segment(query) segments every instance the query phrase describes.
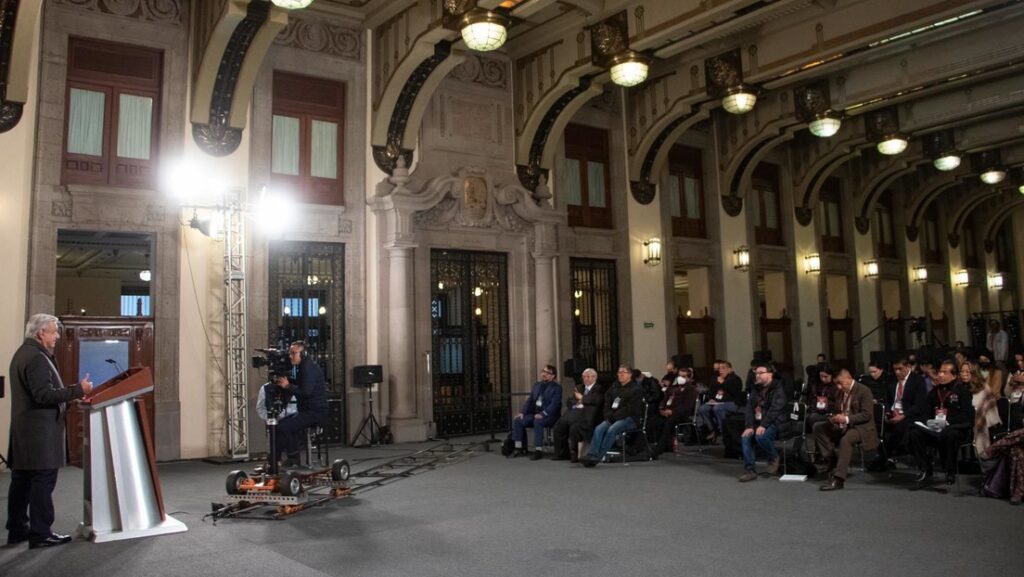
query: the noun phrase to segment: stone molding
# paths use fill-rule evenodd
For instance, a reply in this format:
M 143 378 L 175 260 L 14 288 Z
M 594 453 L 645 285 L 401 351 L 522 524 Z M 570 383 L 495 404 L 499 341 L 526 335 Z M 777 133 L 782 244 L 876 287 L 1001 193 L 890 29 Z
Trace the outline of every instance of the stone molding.
M 90 11 L 136 19 L 151 22 L 176 26 L 181 26 L 185 18 L 185 9 L 183 0 L 54 0 L 54 4 L 84 9 Z
M 290 13 L 287 27 L 279 33 L 275 39 L 274 44 L 356 61 L 360 61 L 362 54 L 362 31 L 327 22 L 307 20 Z

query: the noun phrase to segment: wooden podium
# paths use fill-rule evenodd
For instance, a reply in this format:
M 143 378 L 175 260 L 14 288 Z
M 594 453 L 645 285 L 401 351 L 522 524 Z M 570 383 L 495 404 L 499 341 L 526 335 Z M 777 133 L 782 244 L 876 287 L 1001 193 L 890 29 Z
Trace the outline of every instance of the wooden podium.
M 83 467 L 84 471 L 84 513 L 79 532 L 95 543 L 188 531 L 181 521 L 167 516 L 164 509 L 156 464 L 153 437 L 145 417 L 144 401 L 138 397 L 153 390 L 152 374 L 148 366 L 129 369 L 97 387 L 90 398 L 82 402 L 83 410 L 87 415 L 84 425 Z

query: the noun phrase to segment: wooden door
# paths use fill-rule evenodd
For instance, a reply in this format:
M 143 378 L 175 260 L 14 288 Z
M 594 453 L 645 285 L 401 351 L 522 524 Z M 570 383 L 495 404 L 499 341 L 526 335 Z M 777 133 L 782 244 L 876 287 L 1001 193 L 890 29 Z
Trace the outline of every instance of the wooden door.
M 845 368 L 852 372 L 854 368 L 853 335 L 853 320 L 849 316 L 849 311 L 844 318 L 833 318 L 828 310 L 827 326 L 828 330 L 829 358 L 834 367 Z
M 715 342 L 715 318 L 708 316 L 698 318 L 688 317 L 680 315 L 676 317 L 677 334 L 679 354 L 689 354 L 693 356 L 693 368 L 695 377 L 699 382 L 707 384 L 714 378 L 713 371 L 713 364 L 716 357 Z
M 152 317 L 68 317 L 61 318 L 62 332 L 56 355 L 62 378 L 65 383 L 78 382 L 87 371 L 93 384 L 99 385 L 130 367 L 147 366 L 153 369 L 154 351 L 154 326 Z M 70 465 L 82 467 L 83 447 L 83 412 L 78 405 L 70 406 L 66 415 L 67 437 Z M 140 396 L 145 401 L 146 413 L 150 429 L 155 435 L 154 402 L 154 392 Z
M 760 322 L 761 350 L 771 351 L 777 370 L 793 375 L 793 357 L 791 323 L 791 319 L 784 313 L 782 318 L 772 319 L 761 317 Z

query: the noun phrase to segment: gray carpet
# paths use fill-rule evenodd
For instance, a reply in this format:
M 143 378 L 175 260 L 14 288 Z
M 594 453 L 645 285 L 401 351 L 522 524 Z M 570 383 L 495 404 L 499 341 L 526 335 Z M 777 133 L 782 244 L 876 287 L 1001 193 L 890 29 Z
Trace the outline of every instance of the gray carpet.
M 748 484 L 736 483 L 740 463 L 712 457 L 680 455 L 651 463 L 605 464 L 591 470 L 563 462 L 508 460 L 495 453 L 480 452 L 469 459 L 278 521 L 246 520 L 200 520 L 220 497 L 229 467 L 198 462 L 167 463 L 160 467 L 167 509 L 190 527 L 188 533 L 95 545 L 80 539 L 62 547 L 30 551 L 26 545 L 0 547 L 0 576 L 84 577 L 245 575 L 432 576 L 520 575 L 599 576 L 665 575 L 908 576 L 1014 575 L 1024 571 L 1024 553 L 1019 536 L 1024 523 L 1024 507 L 1012 507 L 1005 501 L 906 489 L 913 473 L 903 469 L 892 476 L 857 473 L 840 493 L 819 493 L 815 484 L 762 479 Z M 81 516 L 82 471 L 70 468 L 62 470 L 56 495 L 57 532 L 73 533 Z M 349 458 L 357 472 L 384 458 L 424 446 L 416 445 L 378 449 L 337 449 L 331 456 Z M 9 473 L 0 475 L 0 499 L 5 511 Z

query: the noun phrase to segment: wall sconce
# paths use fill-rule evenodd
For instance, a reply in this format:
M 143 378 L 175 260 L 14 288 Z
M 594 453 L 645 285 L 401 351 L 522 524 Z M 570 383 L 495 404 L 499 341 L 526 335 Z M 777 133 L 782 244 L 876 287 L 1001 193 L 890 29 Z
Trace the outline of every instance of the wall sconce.
M 643 242 L 643 246 L 645 247 L 645 258 L 643 259 L 643 263 L 653 267 L 659 265 L 662 259 L 661 252 L 661 242 L 660 238 L 655 237 Z
M 908 143 L 907 137 L 900 130 L 898 111 L 893 106 L 872 111 L 864 115 L 866 134 L 869 141 L 875 142 L 878 152 L 884 155 L 894 155 L 902 153 L 907 147 Z
M 970 276 L 968 270 L 960 270 L 955 273 L 954 278 L 954 282 L 955 286 L 967 286 L 970 282 Z
M 950 171 L 955 169 L 960 166 L 962 159 L 960 152 L 956 149 L 955 132 L 951 129 L 931 133 L 925 136 L 922 142 L 923 149 L 926 156 L 932 159 L 933 166 L 938 170 L 943 171 Z
M 813 253 L 804 257 L 804 268 L 806 274 L 815 274 L 820 273 L 821 265 L 820 255 L 817 253 Z
M 913 272 L 913 280 L 916 282 L 920 282 L 922 283 L 928 281 L 928 273 L 927 266 L 920 266 L 914 267 Z
M 1001 183 L 1007 177 L 1007 171 L 1002 162 L 1000 150 L 995 149 L 978 153 L 972 156 L 973 167 L 975 171 L 979 173 L 981 181 L 989 185 L 995 185 Z
M 807 123 L 809 131 L 814 135 L 821 138 L 827 138 L 836 134 L 842 126 L 842 115 L 831 109 L 829 87 L 828 80 L 811 83 L 794 89 L 794 99 L 795 113 L 798 121 Z
M 750 267 L 750 252 L 747 246 L 743 245 L 733 251 L 734 259 L 734 269 L 741 271 L 748 271 Z
M 610 78 L 616 85 L 627 87 L 638 85 L 646 80 L 650 66 L 654 59 L 651 55 L 629 49 L 629 36 L 627 12 L 623 10 L 595 24 L 590 28 L 591 48 L 591 61 L 594 65 L 609 69 Z
M 1004 275 L 1000 272 L 989 275 L 989 285 L 990 289 L 995 290 L 1002 290 L 1004 287 Z
M 864 262 L 864 273 L 866 278 L 874 279 L 879 276 L 879 265 L 877 260 L 869 260 Z

